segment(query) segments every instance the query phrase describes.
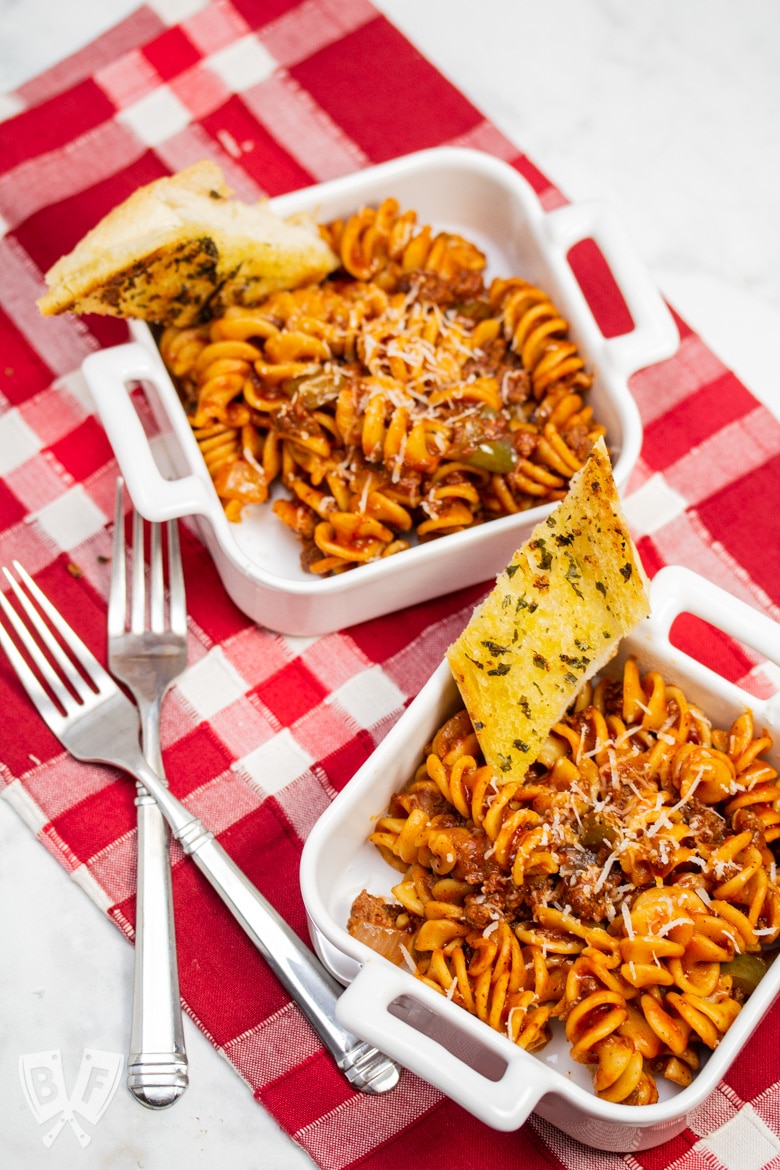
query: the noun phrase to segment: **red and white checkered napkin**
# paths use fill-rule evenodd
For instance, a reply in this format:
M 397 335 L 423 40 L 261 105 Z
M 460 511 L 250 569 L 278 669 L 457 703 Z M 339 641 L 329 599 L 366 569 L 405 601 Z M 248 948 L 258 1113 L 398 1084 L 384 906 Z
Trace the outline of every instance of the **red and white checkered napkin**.
M 108 319 L 40 318 L 33 301 L 44 290 L 41 274 L 106 212 L 140 185 L 210 155 L 240 195 L 277 194 L 421 148 L 454 143 L 494 152 L 523 172 L 548 208 L 564 201 L 553 185 L 365 0 L 218 0 L 171 26 L 162 0 L 149 4 L 77 55 L 2 100 L 10 116 L 0 126 L 0 564 L 19 557 L 100 657 L 104 654 L 111 516 L 116 464 L 84 389 L 78 367 L 88 351 L 126 339 L 125 325 Z M 184 552 L 191 622 L 190 669 L 164 707 L 164 757 L 173 788 L 214 831 L 242 868 L 305 939 L 306 929 L 297 876 L 302 841 L 318 815 L 363 762 L 434 668 L 483 591 L 475 589 L 319 639 L 282 638 L 252 624 L 230 603 L 201 544 L 185 529 Z M 695 1113 L 686 1133 L 654 1151 L 627 1157 L 588 1150 L 533 1118 L 519 1134 L 496 1134 L 407 1073 L 391 1096 L 374 1100 L 350 1091 L 306 1023 L 194 866 L 178 855 L 174 875 L 182 990 L 188 1011 L 286 1130 L 327 1170 L 437 1164 L 450 1169 L 559 1166 L 589 1170 L 619 1167 L 750 1170 L 780 1165 L 778 1011 L 764 1024 L 717 1093 Z M 649 572 L 667 562 L 686 564 L 775 616 L 780 605 L 780 508 L 772 507 L 780 474 L 780 426 L 682 322 L 679 354 L 633 379 L 647 434 L 628 509 Z M 0 664 L 3 794 L 52 853 L 129 937 L 134 927 L 134 786 L 108 769 L 74 763 L 43 726 L 4 665 Z M 722 673 L 761 694 L 772 686 L 760 662 L 693 620 L 687 632 Z M 598 311 L 607 324 L 621 313 L 605 290 Z

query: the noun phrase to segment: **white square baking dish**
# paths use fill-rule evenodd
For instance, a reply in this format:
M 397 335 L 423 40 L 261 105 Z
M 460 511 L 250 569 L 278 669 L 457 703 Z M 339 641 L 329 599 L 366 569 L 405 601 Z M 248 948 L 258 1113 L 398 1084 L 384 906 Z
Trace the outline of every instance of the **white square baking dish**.
M 150 521 L 192 515 L 232 600 L 254 620 L 278 632 L 308 636 L 330 632 L 486 580 L 496 573 L 549 509 L 547 505 L 459 532 L 323 580 L 300 567 L 301 544 L 265 504 L 250 508 L 238 525 L 227 521 L 176 392 L 147 325 L 133 323 L 135 341 L 88 356 L 83 371 L 136 508 Z M 419 222 L 466 235 L 487 254 L 487 277 L 519 275 L 543 287 L 570 324 L 570 332 L 596 381 L 587 399 L 605 427 L 618 487 L 624 487 L 637 459 L 643 438 L 640 418 L 627 384 L 634 371 L 672 355 L 680 339 L 671 315 L 610 210 L 600 202 L 565 206 L 545 213 L 533 189 L 512 167 L 486 154 L 466 149 L 440 148 L 422 152 L 272 200 L 272 206 L 283 217 L 307 210 L 322 222 L 341 217 L 393 195 L 404 208 L 416 209 Z M 577 242 L 593 239 L 598 244 L 630 313 L 634 329 L 617 337 L 604 338 L 569 263 L 568 254 Z M 162 437 L 166 464 L 162 471 L 139 420 L 129 390 L 141 381 Z
M 363 889 L 384 899 L 400 877 L 367 839 L 375 819 L 384 812 L 390 797 L 412 776 L 433 733 L 460 703 L 447 662 L 443 663 L 391 731 L 316 824 L 305 845 L 301 865 L 301 886 L 315 950 L 335 977 L 348 986 L 339 1001 L 338 1014 L 345 1025 L 445 1093 L 490 1126 L 507 1131 L 519 1128 L 532 1112 L 592 1147 L 618 1152 L 644 1150 L 668 1140 L 685 1127 L 689 1113 L 712 1092 L 780 992 L 780 964 L 773 962 L 721 1042 L 684 1090 L 659 1078 L 659 1101 L 651 1105 L 612 1104 L 595 1096 L 588 1067 L 574 1062 L 562 1033 L 534 1056 L 350 935 L 346 928 L 352 902 Z M 775 740 L 773 766 L 780 764 L 780 694 L 767 701 L 755 698 L 674 647 L 668 636 L 677 615 L 693 613 L 780 664 L 780 625 L 685 568 L 663 568 L 651 584 L 652 616 L 623 641 L 611 668 L 619 668 L 628 655 L 636 655 L 641 672 L 655 670 L 677 683 L 717 726 L 727 728 L 747 707 L 752 710 L 757 729 L 764 728 Z

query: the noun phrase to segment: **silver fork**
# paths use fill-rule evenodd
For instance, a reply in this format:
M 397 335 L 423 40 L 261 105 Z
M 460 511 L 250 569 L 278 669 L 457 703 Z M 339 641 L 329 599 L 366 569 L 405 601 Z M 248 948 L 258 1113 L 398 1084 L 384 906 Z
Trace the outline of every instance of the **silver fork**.
M 148 790 L 160 807 L 172 831 L 301 1008 L 353 1088 L 372 1094 L 384 1093 L 398 1084 L 399 1068 L 383 1054 L 345 1029 L 336 1016 L 336 1004 L 341 988 L 266 899 L 260 894 L 210 832 L 172 793 L 146 763 L 139 744 L 139 713 L 22 567 L 14 561 L 18 581 L 4 569 L 23 616 L 0 592 L 0 607 L 28 657 L 29 663 L 0 620 L 0 645 L 41 716 L 71 754 L 78 759 L 109 764 L 126 771 Z M 69 651 L 68 655 L 51 633 L 52 626 Z
M 168 828 L 159 808 L 143 786 L 137 785 L 137 877 L 134 988 L 127 1079 L 128 1088 L 141 1103 L 156 1110 L 170 1106 L 183 1094 L 189 1082 L 178 977 Z M 129 614 L 123 506 L 123 480 L 117 480 L 111 583 L 108 612 L 108 665 L 113 676 L 126 685 L 139 707 L 143 753 L 151 769 L 165 782 L 160 745 L 160 715 L 163 697 L 187 664 L 187 630 L 184 582 L 176 521 L 167 524 L 169 594 L 166 618 L 164 565 L 160 524 L 150 526 L 150 587 L 147 607 L 144 553 L 144 525 L 140 514 L 133 509 L 133 554 Z

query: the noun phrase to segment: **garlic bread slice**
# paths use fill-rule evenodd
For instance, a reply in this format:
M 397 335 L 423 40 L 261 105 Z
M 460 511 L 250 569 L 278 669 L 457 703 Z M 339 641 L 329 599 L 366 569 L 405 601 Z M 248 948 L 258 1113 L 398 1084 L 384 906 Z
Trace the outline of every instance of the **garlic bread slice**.
M 37 303 L 43 315 L 90 313 L 140 319 L 164 325 L 185 326 L 221 313 L 230 305 L 251 306 L 276 289 L 286 289 L 321 280 L 338 266 L 338 260 L 311 218 L 297 215 L 294 221 L 279 218 L 265 201 L 250 205 L 233 198 L 218 165 L 206 159 L 180 172 L 143 186 L 105 216 L 70 252 L 55 263 L 45 276 L 49 290 Z
M 446 655 L 485 756 L 500 782 L 521 781 L 555 722 L 561 718 L 582 685 L 609 661 L 616 651 L 621 638 L 649 613 L 647 580 L 624 517 L 604 440 L 599 438 L 583 468 L 572 479 L 569 492 L 519 550 Z

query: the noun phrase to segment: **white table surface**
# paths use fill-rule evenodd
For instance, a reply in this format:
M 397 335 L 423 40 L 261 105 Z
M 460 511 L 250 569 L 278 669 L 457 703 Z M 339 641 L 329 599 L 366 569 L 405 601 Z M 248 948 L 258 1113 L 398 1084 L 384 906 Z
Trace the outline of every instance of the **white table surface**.
M 777 67 L 780 15 L 778 0 L 659 0 L 643 5 L 610 0 L 479 0 L 374 0 L 411 40 L 572 199 L 606 198 L 617 208 L 658 285 L 675 308 L 757 395 L 780 416 L 775 340 L 780 332 L 780 132 L 780 71 Z M 60 1048 L 67 1085 L 72 1086 L 85 1047 L 123 1054 L 126 1048 L 133 959 L 131 947 L 0 800 L 0 1161 L 10 1169 L 167 1170 L 174 1165 L 213 1170 L 304 1170 L 313 1164 L 279 1129 L 231 1068 L 186 1019 L 191 1086 L 174 1108 L 157 1114 L 140 1108 L 121 1085 L 83 1150 L 67 1127 L 48 1150 L 23 1094 L 17 1065 L 22 1055 Z M 135 8 L 137 0 L 0 0 L 0 96 L 85 43 Z M 152 0 L 160 12 L 185 13 L 192 0 Z

